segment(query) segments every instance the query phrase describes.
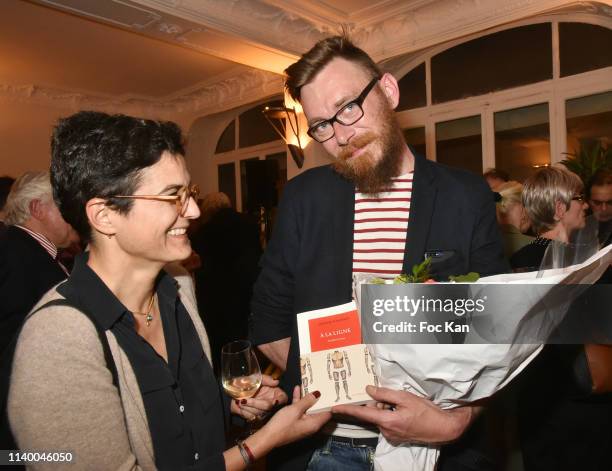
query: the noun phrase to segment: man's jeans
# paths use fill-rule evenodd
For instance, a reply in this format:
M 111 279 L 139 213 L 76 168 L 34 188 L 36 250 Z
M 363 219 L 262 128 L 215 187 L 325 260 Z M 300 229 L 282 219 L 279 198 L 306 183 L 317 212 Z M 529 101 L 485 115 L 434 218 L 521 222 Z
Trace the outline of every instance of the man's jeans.
M 330 437 L 327 441 L 324 446 L 315 450 L 310 460 L 306 471 L 371 471 L 374 469 L 373 460 L 375 448 L 373 447 L 364 445 L 356 446 L 350 443 L 343 443 L 335 441 Z

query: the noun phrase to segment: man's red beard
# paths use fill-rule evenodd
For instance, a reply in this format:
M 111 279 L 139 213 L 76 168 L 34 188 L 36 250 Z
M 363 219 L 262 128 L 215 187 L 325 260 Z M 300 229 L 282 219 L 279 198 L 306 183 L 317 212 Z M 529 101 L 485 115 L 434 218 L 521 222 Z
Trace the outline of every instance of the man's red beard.
M 334 159 L 333 168 L 340 174 L 354 183 L 359 191 L 368 194 L 377 194 L 388 188 L 392 178 L 399 175 L 405 146 L 405 142 L 395 115 L 394 111 L 385 106 L 379 118 L 383 124 L 378 134 L 371 131 L 351 140 Z M 353 153 L 362 149 L 361 154 L 352 158 Z M 374 148 L 363 149 L 369 145 Z M 382 155 L 378 156 L 379 151 Z

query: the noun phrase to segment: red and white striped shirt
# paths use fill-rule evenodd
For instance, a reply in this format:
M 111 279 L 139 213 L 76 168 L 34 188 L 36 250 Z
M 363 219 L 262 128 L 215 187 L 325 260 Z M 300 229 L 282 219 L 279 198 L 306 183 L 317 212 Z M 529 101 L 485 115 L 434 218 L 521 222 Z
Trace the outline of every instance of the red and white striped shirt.
M 383 278 L 392 278 L 401 274 L 407 235 L 412 187 L 413 172 L 393 179 L 392 184 L 387 190 L 376 195 L 366 194 L 355 192 L 355 211 L 353 257 L 353 272 L 371 273 Z

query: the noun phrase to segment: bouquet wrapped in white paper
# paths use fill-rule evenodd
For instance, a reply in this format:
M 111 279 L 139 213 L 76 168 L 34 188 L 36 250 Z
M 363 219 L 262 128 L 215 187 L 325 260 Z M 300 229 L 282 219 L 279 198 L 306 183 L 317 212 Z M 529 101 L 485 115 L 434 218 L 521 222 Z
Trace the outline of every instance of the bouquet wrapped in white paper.
M 516 284 L 539 286 L 531 295 L 527 292 L 503 306 L 497 306 L 495 316 L 479 320 L 479 327 L 466 335 L 462 344 L 386 343 L 371 343 L 368 339 L 368 333 L 364 330 L 364 340 L 369 346 L 376 363 L 381 386 L 397 390 L 408 391 L 431 400 L 442 408 L 456 407 L 491 396 L 505 386 L 526 367 L 542 348 L 542 342 L 532 343 L 510 341 L 506 343 L 484 343 L 491 332 L 502 331 L 512 339 L 518 338 L 522 330 L 537 331 L 538 338 L 545 338 L 561 321 L 565 312 L 557 304 L 554 316 L 541 315 L 536 317 L 528 315 L 548 292 L 548 288 L 559 284 L 588 285 L 594 283 L 612 262 L 612 247 L 608 246 L 596 253 L 582 263 L 566 267 L 522 273 L 485 277 L 467 286 L 473 297 L 484 296 L 497 285 Z M 381 435 L 375 456 L 375 469 L 387 471 L 433 470 L 439 455 L 439 447 L 406 443 L 398 446 L 391 445 Z M 361 310 L 362 292 L 361 287 L 372 282 L 372 275 L 355 274 L 355 296 Z M 564 303 L 568 305 L 579 292 L 575 291 Z

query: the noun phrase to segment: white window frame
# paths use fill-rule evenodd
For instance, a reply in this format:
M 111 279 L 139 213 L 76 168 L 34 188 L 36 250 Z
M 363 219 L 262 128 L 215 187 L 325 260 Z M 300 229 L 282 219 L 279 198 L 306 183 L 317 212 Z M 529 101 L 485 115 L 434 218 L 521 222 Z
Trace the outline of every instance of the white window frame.
M 236 200 L 236 210 L 242 213 L 242 191 L 240 161 L 247 159 L 257 158 L 264 161 L 267 155 L 284 152 L 287 156 L 287 148 L 282 139 L 247 147 L 239 148 L 239 128 L 240 124 L 239 115 L 248 110 L 248 108 L 242 110 L 234 117 L 235 127 L 235 149 L 233 150 L 214 154 L 213 157 L 218 176 L 218 169 L 221 164 L 234 163 L 235 188 Z M 276 97 L 268 97 L 266 101 L 274 100 Z M 256 106 L 260 103 L 253 103 L 252 106 Z M 232 123 L 230 122 L 226 127 Z
M 398 80 L 424 61 L 426 66 L 426 84 L 427 106 L 398 112 L 397 116 L 402 129 L 425 127 L 425 141 L 427 158 L 436 161 L 436 144 L 435 129 L 436 123 L 477 115 L 481 115 L 482 157 L 483 169 L 495 167 L 495 144 L 494 113 L 527 106 L 546 103 L 549 111 L 551 164 L 557 163 L 565 158 L 564 154 L 567 150 L 567 133 L 565 113 L 565 100 L 612 91 L 612 67 L 605 68 L 561 78 L 559 59 L 559 22 L 580 22 L 612 28 L 612 19 L 593 14 L 583 13 L 568 13 L 563 14 L 543 16 L 510 24 L 429 49 L 404 65 L 397 74 Z M 431 86 L 431 58 L 443 51 L 476 38 L 521 26 L 550 22 L 552 27 L 553 78 L 545 81 L 486 94 L 432 105 Z

